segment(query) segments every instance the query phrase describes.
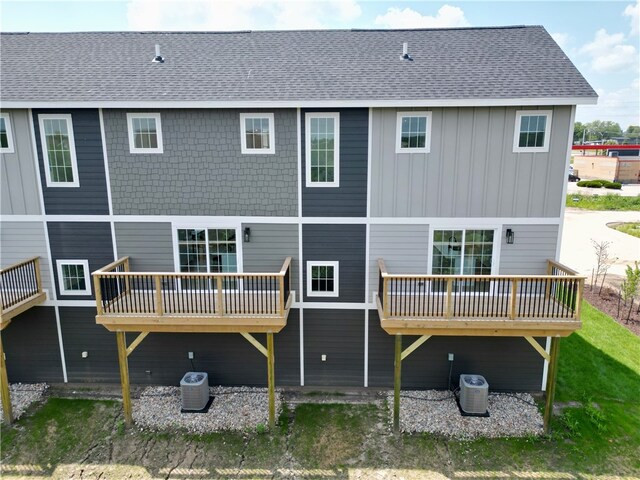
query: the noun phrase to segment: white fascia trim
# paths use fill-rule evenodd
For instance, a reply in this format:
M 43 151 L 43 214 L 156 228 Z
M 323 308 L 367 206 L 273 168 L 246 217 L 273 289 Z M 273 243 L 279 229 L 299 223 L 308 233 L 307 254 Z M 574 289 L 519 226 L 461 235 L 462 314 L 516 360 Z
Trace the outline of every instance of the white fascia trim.
M 432 122 L 432 111 L 401 111 L 397 112 L 396 133 L 396 154 L 410 153 L 430 153 Z M 415 148 L 401 146 L 402 130 L 402 121 L 404 117 L 426 117 L 425 147 Z
M 129 143 L 129 154 L 160 154 L 164 153 L 163 148 L 163 142 L 161 121 L 161 117 L 160 113 L 153 113 L 135 112 L 126 114 Z M 133 125 L 133 119 L 151 118 L 155 119 L 156 127 L 157 147 L 153 148 L 135 148 Z
M 11 117 L 8 112 L 0 113 L 0 118 L 4 119 L 5 123 L 5 130 L 7 138 L 7 148 L 0 148 L 0 153 L 15 153 L 15 148 L 13 136 L 12 132 Z
M 275 154 L 275 132 L 274 113 L 240 113 L 241 143 L 241 153 L 247 155 L 252 155 Z M 269 148 L 247 148 L 246 141 L 246 119 L 264 119 L 264 118 L 268 119 L 269 125 Z
M 572 150 L 573 135 L 576 111 L 575 105 L 571 110 L 570 125 L 567 143 L 567 150 L 565 162 L 565 169 L 564 173 L 561 204 L 560 219 L 558 234 L 555 257 L 556 262 L 560 260 L 561 247 L 564 227 L 564 221 L 566 205 L 566 199 L 568 184 L 568 176 Z
M 329 108 L 370 107 L 374 108 L 393 107 L 478 107 L 501 106 L 540 106 L 563 105 L 595 105 L 598 101 L 598 97 L 534 97 L 530 98 L 497 98 L 477 99 L 471 98 L 395 100 L 375 100 L 371 99 L 353 100 L 301 100 L 279 101 L 258 101 L 254 100 L 240 101 L 95 101 L 36 101 L 23 100 L 3 101 L 4 109 L 17 108 L 117 108 L 121 109 L 144 108 L 154 109 L 159 108 L 214 108 L 219 109 L 230 108 Z
M 317 309 L 329 309 L 333 310 L 337 309 L 342 310 L 364 310 L 374 308 L 374 306 L 369 304 L 363 303 L 343 302 L 296 302 L 292 304 L 292 308 Z
M 303 229 L 301 220 L 302 218 L 302 185 L 303 180 L 302 175 L 302 134 L 301 109 L 297 107 L 296 113 L 297 149 L 297 209 L 297 216 L 296 221 L 298 225 L 298 261 L 299 287 L 300 297 L 303 297 L 304 288 L 303 279 Z M 298 306 L 299 310 L 299 355 L 300 377 L 300 387 L 305 385 L 304 336 L 304 309 Z
M 548 153 L 550 144 L 551 127 L 553 114 L 553 110 L 518 110 L 515 115 L 513 149 L 513 153 Z M 544 139 L 543 146 L 539 147 L 520 147 L 519 144 L 521 120 L 523 116 L 546 116 Z
M 40 132 L 40 136 L 46 182 L 46 186 L 49 187 L 75 188 L 79 187 L 79 177 L 75 144 L 73 124 L 71 114 L 61 114 L 39 114 L 38 117 Z M 67 124 L 69 148 L 73 178 L 73 182 L 56 182 L 52 181 L 50 173 L 50 161 L 47 146 L 44 124 L 44 120 L 64 120 Z

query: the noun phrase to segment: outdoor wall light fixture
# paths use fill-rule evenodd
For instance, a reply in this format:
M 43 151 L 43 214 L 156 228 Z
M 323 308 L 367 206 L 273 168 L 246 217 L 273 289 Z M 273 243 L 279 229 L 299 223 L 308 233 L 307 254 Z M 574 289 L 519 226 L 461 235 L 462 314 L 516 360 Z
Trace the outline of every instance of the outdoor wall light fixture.
M 250 242 L 251 230 L 249 227 L 245 227 L 243 231 L 244 242 L 247 243 L 249 243 Z
M 512 229 L 508 228 L 506 231 L 506 243 L 508 244 L 512 244 L 514 243 L 515 235 Z

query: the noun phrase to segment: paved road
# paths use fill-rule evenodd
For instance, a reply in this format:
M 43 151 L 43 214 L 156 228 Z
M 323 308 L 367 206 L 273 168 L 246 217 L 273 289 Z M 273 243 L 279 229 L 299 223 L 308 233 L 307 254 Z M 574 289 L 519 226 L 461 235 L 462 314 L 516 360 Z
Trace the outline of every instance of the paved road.
M 564 264 L 587 276 L 590 282 L 592 269 L 596 267 L 596 258 L 594 248 L 591 240 L 610 242 L 609 255 L 617 258 L 607 274 L 607 278 L 612 284 L 617 286 L 624 277 L 626 265 L 633 265 L 634 261 L 640 261 L 640 239 L 617 231 L 606 226 L 609 222 L 640 222 L 640 212 L 588 211 L 571 208 L 567 208 L 565 214 L 560 260 Z

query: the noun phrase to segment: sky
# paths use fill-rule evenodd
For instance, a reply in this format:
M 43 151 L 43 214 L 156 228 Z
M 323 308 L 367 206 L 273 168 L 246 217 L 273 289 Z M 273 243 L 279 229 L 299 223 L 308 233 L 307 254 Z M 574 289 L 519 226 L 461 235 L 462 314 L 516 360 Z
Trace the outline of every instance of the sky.
M 5 31 L 51 32 L 56 31 L 139 31 L 149 30 L 200 31 L 335 28 L 434 28 L 515 25 L 542 25 L 553 37 L 600 96 L 597 106 L 578 106 L 576 121 L 609 120 L 619 123 L 624 131 L 629 125 L 640 125 L 640 0 L 614 1 L 467 1 L 463 2 L 380 0 L 152 0 L 62 1 L 0 0 L 0 30 Z

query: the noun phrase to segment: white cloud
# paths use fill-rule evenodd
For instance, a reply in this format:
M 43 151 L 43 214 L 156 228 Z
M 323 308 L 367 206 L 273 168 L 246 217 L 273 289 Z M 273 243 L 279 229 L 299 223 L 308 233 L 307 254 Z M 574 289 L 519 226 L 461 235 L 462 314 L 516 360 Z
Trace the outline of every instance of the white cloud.
M 630 82 L 630 84 L 620 89 L 611 91 L 601 88 L 595 88 L 599 96 L 598 105 L 592 106 L 579 106 L 576 115 L 576 120 L 584 123 L 596 120 L 610 120 L 619 123 L 624 131 L 630 125 L 640 125 L 640 78 L 636 78 Z
M 558 45 L 565 51 L 569 40 L 569 34 L 565 33 L 551 33 L 552 38 L 553 38 Z
M 640 0 L 638 0 L 635 4 L 631 4 L 626 7 L 623 13 L 624 16 L 630 17 L 631 21 L 631 35 L 638 35 L 640 32 Z
M 127 7 L 128 26 L 132 30 L 164 30 L 177 31 L 209 30 L 218 31 L 263 29 L 295 29 L 326 28 L 331 23 L 342 23 L 354 20 L 363 13 L 356 0 L 225 0 L 203 1 L 159 0 L 129 0 Z
M 410 8 L 401 9 L 393 7 L 388 9 L 386 14 L 377 16 L 374 23 L 385 28 L 435 28 L 462 27 L 471 26 L 466 18 L 464 12 L 461 8 L 444 4 L 440 9 L 435 16 L 424 15 Z
M 588 55 L 591 59 L 590 65 L 593 70 L 606 73 L 623 71 L 638 67 L 639 59 L 636 48 L 632 45 L 624 44 L 624 36 L 622 33 L 608 34 L 605 29 L 601 29 L 596 32 L 594 40 L 581 48 L 580 53 Z

